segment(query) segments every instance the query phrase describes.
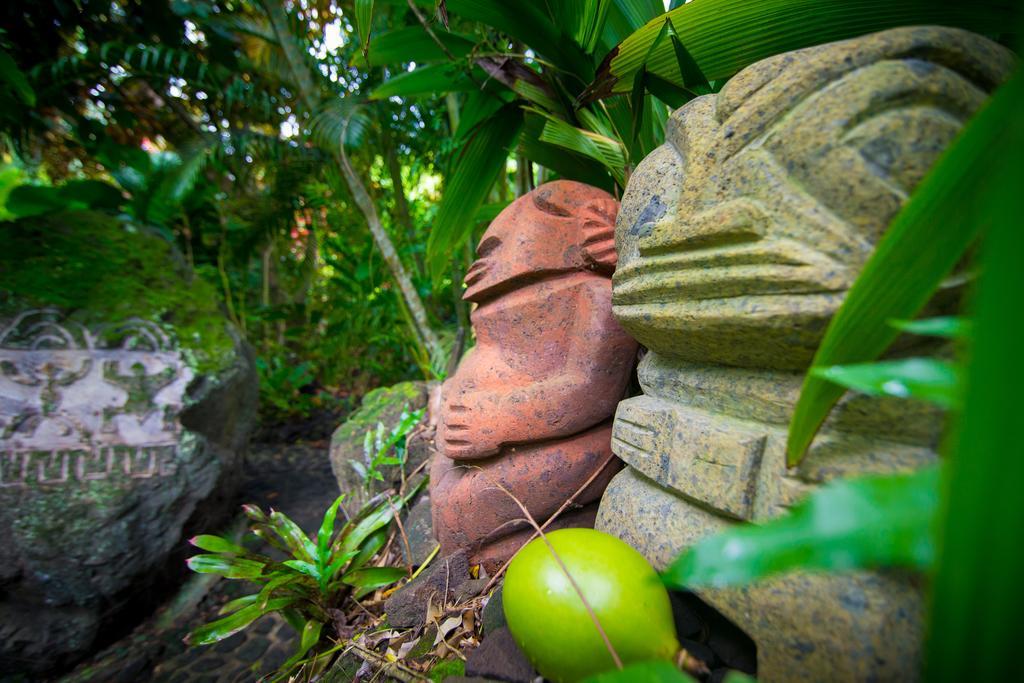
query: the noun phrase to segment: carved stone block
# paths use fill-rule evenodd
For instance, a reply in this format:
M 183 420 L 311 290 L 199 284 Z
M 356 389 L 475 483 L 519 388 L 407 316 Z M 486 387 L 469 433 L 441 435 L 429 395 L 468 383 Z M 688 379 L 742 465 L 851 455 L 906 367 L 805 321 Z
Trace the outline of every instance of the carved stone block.
M 620 403 L 613 428 L 613 449 L 628 465 L 603 496 L 596 526 L 622 537 L 662 568 L 690 544 L 740 521 L 760 521 L 780 514 L 814 487 L 836 477 L 909 470 L 934 461 L 943 415 L 919 403 L 850 395 L 837 406 L 800 466 L 786 470 L 785 435 L 802 380 L 828 323 L 889 224 L 929 168 L 1013 66 L 1010 52 L 982 37 L 954 29 L 913 26 L 780 55 L 743 69 L 717 94 L 698 97 L 671 115 L 664 144 L 643 160 L 629 180 L 615 229 L 619 266 L 614 276 L 613 311 L 622 326 L 650 350 L 638 367 L 643 395 Z M 757 642 L 759 681 L 913 680 L 917 677 L 922 613 L 918 580 L 905 576 L 868 572 L 844 576 L 786 575 L 745 589 L 701 591 L 701 595 L 745 629 Z M 962 292 L 961 281 L 953 277 L 929 306 L 931 312 L 948 312 Z M 896 352 L 935 351 L 919 338 L 900 340 Z

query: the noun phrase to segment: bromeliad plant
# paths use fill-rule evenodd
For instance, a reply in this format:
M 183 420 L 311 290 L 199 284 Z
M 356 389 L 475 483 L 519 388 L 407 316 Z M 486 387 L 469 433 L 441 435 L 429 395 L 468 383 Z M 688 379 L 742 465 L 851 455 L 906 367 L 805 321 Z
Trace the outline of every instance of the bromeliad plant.
M 406 406 L 392 430 L 388 433 L 383 423 L 378 422 L 375 430 L 368 430 L 363 441 L 364 463 L 352 459 L 349 463 L 361 478 L 367 493 L 372 487 L 374 481 L 385 482 L 385 477 L 380 468 L 387 466 L 400 466 L 403 482 L 405 476 L 404 467 L 406 459 L 406 438 L 409 433 L 420 421 L 425 413 L 424 408 L 409 413 Z
M 404 495 L 377 499 L 335 532 L 337 514 L 344 494 L 327 509 L 314 542 L 284 513 L 271 510 L 269 515 L 255 505 L 242 506 L 246 515 L 253 523 L 250 532 L 289 558 L 281 561 L 253 552 L 222 537 L 200 534 L 189 541 L 206 552 L 189 558 L 188 565 L 194 572 L 216 574 L 228 579 L 244 579 L 260 585 L 260 590 L 227 603 L 220 611 L 222 618 L 195 629 L 185 639 L 190 645 L 206 645 L 220 641 L 246 628 L 264 615 L 278 611 L 301 635 L 298 649 L 279 671 L 282 676 L 316 659 L 310 654 L 331 632 L 339 636 L 334 616 L 347 598 L 359 599 L 404 577 L 407 571 L 393 567 L 367 567 L 368 563 L 386 543 L 388 526 L 396 512 L 419 488 Z

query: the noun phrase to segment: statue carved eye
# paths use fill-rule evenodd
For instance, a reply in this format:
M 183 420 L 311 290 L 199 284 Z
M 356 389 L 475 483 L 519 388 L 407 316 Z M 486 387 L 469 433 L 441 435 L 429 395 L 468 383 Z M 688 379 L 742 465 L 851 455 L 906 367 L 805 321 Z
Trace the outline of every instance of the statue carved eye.
M 755 242 L 763 237 L 769 219 L 766 213 L 756 201 L 744 197 L 724 203 L 684 220 L 673 217 L 662 217 L 650 223 L 650 227 L 641 237 L 639 244 L 640 253 L 645 256 L 669 253 L 677 251 L 692 251 Z
M 477 254 L 478 258 L 482 258 L 497 249 L 501 244 L 501 240 L 494 236 L 489 236 L 480 243 L 477 249 Z

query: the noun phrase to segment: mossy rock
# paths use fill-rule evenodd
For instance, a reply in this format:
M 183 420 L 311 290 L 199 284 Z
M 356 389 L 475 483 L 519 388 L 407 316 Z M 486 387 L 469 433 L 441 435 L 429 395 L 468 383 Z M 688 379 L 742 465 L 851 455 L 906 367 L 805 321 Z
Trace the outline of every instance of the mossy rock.
M 381 469 L 385 482 L 373 482 L 368 490 L 363 479 L 351 463 L 364 463 L 364 439 L 367 432 L 377 428 L 378 423 L 383 424 L 388 433 L 397 424 L 403 412 L 410 412 L 426 407 L 431 389 L 436 383 L 417 381 L 409 381 L 373 390 L 365 395 L 361 405 L 332 435 L 330 450 L 331 464 L 341 492 L 347 494 L 343 505 L 350 514 L 356 513 L 369 498 L 400 480 L 400 469 L 396 466 L 386 466 Z M 410 453 L 410 459 L 406 465 L 406 471 L 410 472 L 422 462 L 412 460 L 414 453 Z
M 252 354 L 220 310 L 218 292 L 193 274 L 169 242 L 153 232 L 96 212 L 70 212 L 0 224 L 0 484 L 0 670 L 39 676 L 67 666 L 89 653 L 102 631 L 124 621 L 126 609 L 137 615 L 161 594 L 154 588 L 182 576 L 189 534 L 217 528 L 231 507 L 248 439 L 256 421 L 257 381 Z

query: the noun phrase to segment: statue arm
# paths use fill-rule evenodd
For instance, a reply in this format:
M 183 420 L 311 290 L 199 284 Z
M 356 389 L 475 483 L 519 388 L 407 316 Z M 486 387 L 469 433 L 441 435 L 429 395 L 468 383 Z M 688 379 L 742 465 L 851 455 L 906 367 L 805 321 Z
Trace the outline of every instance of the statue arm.
M 553 376 L 521 386 L 464 392 L 453 397 L 446 407 L 442 428 L 442 450 L 453 459 L 475 459 L 493 456 L 506 446 L 571 436 L 606 419 L 614 412 L 628 381 L 636 345 L 612 320 L 608 303 L 582 298 L 580 311 L 569 337 L 566 351 L 567 362 L 563 370 Z

